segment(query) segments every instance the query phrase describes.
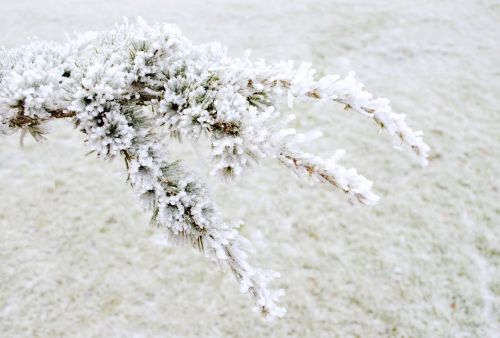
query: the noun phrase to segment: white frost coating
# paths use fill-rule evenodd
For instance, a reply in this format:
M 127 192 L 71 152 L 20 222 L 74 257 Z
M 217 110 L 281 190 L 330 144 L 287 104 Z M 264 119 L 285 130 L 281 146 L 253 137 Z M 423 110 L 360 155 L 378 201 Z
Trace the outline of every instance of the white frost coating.
M 421 131 L 414 131 L 409 128 L 405 121 L 406 115 L 394 113 L 389 104 L 389 100 L 382 98 L 376 98 L 375 100 L 371 94 L 363 90 L 363 85 L 355 80 L 353 71 L 344 80 L 334 76 L 327 76 L 322 78 L 317 82 L 316 87 L 310 91 L 311 95 L 318 95 L 322 98 L 336 101 L 345 104 L 356 111 L 366 115 L 371 118 L 392 136 L 395 147 L 407 148 L 417 156 L 422 166 L 426 166 L 428 163 L 427 157 L 430 149 L 423 141 Z
M 225 222 L 210 199 L 206 189 L 197 177 L 187 171 L 165 151 L 164 144 L 168 136 L 197 140 L 204 132 L 210 139 L 213 172 L 230 178 L 242 175 L 249 164 L 263 158 L 276 158 L 289 168 L 340 188 L 350 200 L 372 205 L 379 199 L 372 191 L 372 182 L 352 169 L 343 168 L 338 162 L 344 151 L 340 150 L 329 160 L 301 151 L 299 145 L 322 136 L 318 131 L 301 134 L 286 126 L 293 117 L 280 118 L 280 98 L 286 98 L 289 107 L 298 99 L 316 99 L 337 101 L 372 118 L 401 144 L 417 155 L 424 165 L 429 149 L 422 140 L 421 133 L 412 131 L 405 123 L 403 114 L 394 114 L 386 99 L 373 99 L 351 75 L 344 79 L 334 76 L 326 76 L 316 81 L 311 65 L 303 63 L 296 67 L 290 61 L 267 66 L 264 61 L 252 62 L 248 53 L 244 59 L 229 58 L 225 48 L 216 43 L 197 46 L 185 38 L 175 26 L 165 25 L 150 26 L 141 20 L 132 25 L 126 23 L 108 32 L 85 34 L 63 45 L 39 43 L 4 52 L 0 57 L 0 134 L 8 134 L 18 129 L 29 132 L 38 139 L 43 133 L 42 124 L 47 120 L 59 118 L 73 118 L 76 125 L 87 136 L 86 142 L 91 150 L 107 160 L 122 155 L 127 165 L 130 183 L 146 207 L 153 212 L 152 221 L 165 228 L 173 241 L 191 244 L 222 266 L 231 270 L 240 284 L 240 289 L 254 298 L 257 310 L 270 319 L 283 316 L 286 311 L 276 304 L 283 291 L 270 288 L 269 283 L 279 274 L 253 267 L 247 259 L 246 248 L 249 244 L 237 231 L 238 225 Z

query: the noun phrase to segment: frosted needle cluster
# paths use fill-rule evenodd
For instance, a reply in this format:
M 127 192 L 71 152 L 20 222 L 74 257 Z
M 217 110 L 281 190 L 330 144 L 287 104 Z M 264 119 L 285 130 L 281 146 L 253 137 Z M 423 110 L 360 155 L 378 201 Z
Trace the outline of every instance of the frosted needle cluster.
M 345 78 L 334 76 L 315 77 L 315 72 L 307 62 L 297 65 L 291 62 L 268 64 L 263 61 L 252 61 L 248 55 L 242 58 L 229 57 L 226 48 L 216 43 L 194 45 L 173 25 L 149 25 L 141 20 L 131 24 L 127 22 L 110 31 L 85 33 L 63 44 L 36 42 L 16 49 L 0 51 L 0 134 L 9 135 L 19 130 L 22 136 L 29 132 L 37 141 L 44 138 L 44 124 L 52 119 L 69 118 L 84 135 L 90 151 L 105 159 L 123 158 L 128 172 L 128 181 L 152 215 L 152 222 L 165 229 L 172 241 L 195 246 L 209 258 L 233 273 L 242 291 L 253 298 L 256 310 L 269 319 L 284 316 L 285 310 L 276 303 L 283 292 L 270 287 L 270 282 L 279 274 L 252 266 L 246 253 L 250 244 L 238 233 L 238 225 L 223 219 L 208 194 L 203 182 L 166 151 L 166 144 L 182 138 L 196 141 L 202 136 L 209 140 L 209 147 L 206 151 L 211 160 L 212 173 L 231 179 L 243 175 L 250 165 L 264 158 L 274 158 L 292 170 L 333 186 L 343 192 L 350 200 L 370 205 L 379 200 L 372 190 L 372 182 L 353 169 L 347 169 L 338 162 L 345 151 L 339 150 L 328 160 L 302 151 L 300 145 L 315 138 L 306 133 L 302 135 L 289 127 L 290 117 L 280 117 L 280 109 L 291 107 L 295 100 L 318 101 L 335 101 L 370 118 L 391 135 L 395 146 L 408 150 L 424 166 L 427 162 L 428 146 L 423 142 L 421 132 L 413 132 L 405 123 L 405 115 L 393 112 L 386 99 L 373 98 L 351 74 Z

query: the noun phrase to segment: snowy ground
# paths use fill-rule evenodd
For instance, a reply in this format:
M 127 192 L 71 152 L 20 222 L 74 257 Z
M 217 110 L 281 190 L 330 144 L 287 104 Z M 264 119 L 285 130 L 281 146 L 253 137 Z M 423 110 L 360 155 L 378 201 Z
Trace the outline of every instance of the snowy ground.
M 325 136 L 312 150 L 329 155 L 338 147 L 348 150 L 346 161 L 374 180 L 382 202 L 372 208 L 349 205 L 342 195 L 326 187 L 307 184 L 274 163 L 265 163 L 234 188 L 218 182 L 213 192 L 228 217 L 247 221 L 243 230 L 249 237 L 266 239 L 257 248 L 255 262 L 283 273 L 279 283 L 286 291 L 287 317 L 274 323 L 265 323 L 250 311 L 251 301 L 240 295 L 231 276 L 212 267 L 192 249 L 166 246 L 160 230 L 148 226 L 148 216 L 142 212 L 126 183 L 121 161 L 106 163 L 86 154 L 82 139 L 66 122 L 53 124 L 49 141 L 40 145 L 30 140 L 20 149 L 17 136 L 0 140 L 0 337 L 35 336 L 246 337 L 499 337 L 500 328 L 500 90 L 500 5 L 496 0 L 456 1 L 356 0 L 290 1 L 96 0 L 50 1 L 0 0 L 0 43 L 10 48 L 24 43 L 35 34 L 41 39 L 63 40 L 65 32 L 106 29 L 123 16 L 142 16 L 148 20 L 177 23 L 196 43 L 217 40 L 229 46 L 235 56 L 250 47 L 255 58 L 311 60 L 321 73 L 355 71 L 371 92 L 391 98 L 394 108 L 407 113 L 412 127 L 423 130 L 432 149 L 430 166 L 422 170 L 404 155 L 388 149 L 389 141 L 372 123 L 333 104 L 297 107 L 299 129 L 321 127 Z M 193 158 L 191 149 L 178 150 Z

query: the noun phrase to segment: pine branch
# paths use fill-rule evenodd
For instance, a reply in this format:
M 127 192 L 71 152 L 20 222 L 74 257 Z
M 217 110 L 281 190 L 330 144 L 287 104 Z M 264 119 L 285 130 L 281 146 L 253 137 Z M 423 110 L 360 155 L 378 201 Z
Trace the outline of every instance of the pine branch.
M 202 134 L 208 135 L 210 142 L 209 154 L 212 160 L 212 172 L 231 178 L 240 177 L 250 165 L 264 158 L 275 158 L 294 172 L 315 178 L 340 190 L 351 200 L 373 205 L 379 198 L 372 192 L 372 183 L 354 169 L 346 169 L 337 162 L 344 152 L 338 150 L 330 160 L 304 152 L 298 147 L 301 143 L 314 141 L 318 133 L 298 133 L 287 125 L 292 118 L 280 118 L 280 102 L 286 97 L 290 108 L 295 100 L 325 100 L 338 102 L 369 117 L 392 135 L 396 145 L 405 147 L 416 155 L 422 164 L 426 164 L 429 147 L 423 142 L 421 133 L 412 131 L 406 124 L 404 115 L 393 113 L 386 99 L 373 99 L 351 75 L 342 80 L 337 76 L 314 77 L 314 70 L 307 64 L 252 62 L 248 56 L 238 59 L 229 57 L 225 48 L 215 43 L 197 46 L 184 37 L 175 26 L 165 25 L 150 26 L 140 20 L 134 24 L 125 23 L 108 32 L 84 34 L 64 44 L 40 42 L 0 53 L 0 135 L 8 135 L 20 129 L 22 138 L 28 132 L 38 141 L 44 137 L 43 123 L 52 120 L 70 117 L 85 136 L 89 151 L 105 159 L 123 157 L 128 175 L 128 181 L 152 215 L 151 222 L 165 229 L 173 241 L 195 247 L 221 266 L 231 271 L 240 285 L 241 291 L 253 297 L 258 311 L 268 318 L 281 317 L 286 311 L 276 304 L 283 291 L 273 289 L 268 285 L 278 274 L 254 267 L 247 259 L 246 249 L 250 244 L 237 231 L 238 226 L 225 221 L 220 215 L 202 182 L 165 151 L 165 144 L 174 138 L 198 140 Z

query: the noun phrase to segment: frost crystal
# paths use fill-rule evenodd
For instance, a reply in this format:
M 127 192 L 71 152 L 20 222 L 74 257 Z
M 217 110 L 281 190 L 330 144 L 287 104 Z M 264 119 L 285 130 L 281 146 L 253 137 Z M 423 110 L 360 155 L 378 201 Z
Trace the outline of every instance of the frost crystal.
M 295 100 L 320 100 L 335 101 L 369 117 L 392 136 L 397 147 L 408 149 L 425 166 L 429 149 L 423 141 L 421 132 L 413 132 L 405 123 L 405 115 L 393 113 L 386 99 L 374 99 L 351 74 L 344 79 L 330 75 L 317 79 L 310 64 L 305 63 L 295 66 L 291 61 L 268 65 L 264 61 L 254 62 L 247 55 L 241 59 L 231 58 L 220 44 L 193 45 L 174 25 L 160 25 L 150 26 L 140 19 L 136 24 L 125 23 L 108 32 L 84 34 L 65 44 L 37 43 L 13 50 L 0 52 L 0 134 L 7 135 L 18 129 L 30 133 L 37 139 L 43 138 L 43 122 L 59 118 L 72 118 L 75 124 L 86 136 L 86 143 L 98 156 L 109 159 L 121 156 L 125 159 L 130 184 L 136 190 L 147 209 L 151 210 L 153 222 L 165 228 L 173 241 L 193 245 L 217 263 L 230 269 L 240 284 L 240 289 L 254 298 L 257 310 L 268 318 L 281 317 L 286 311 L 276 304 L 283 291 L 270 288 L 269 283 L 279 274 L 254 267 L 248 261 L 246 251 L 249 244 L 238 232 L 238 225 L 224 221 L 211 200 L 203 183 L 166 152 L 164 143 L 172 137 L 196 140 L 203 134 L 209 138 L 213 173 L 231 178 L 241 176 L 252 162 L 265 158 L 275 158 L 294 171 L 332 185 L 344 192 L 350 200 L 373 205 L 379 198 L 372 192 L 372 183 L 353 169 L 346 169 L 338 163 L 345 151 L 339 150 L 328 160 L 303 152 L 298 145 L 319 137 L 318 133 L 300 134 L 286 125 L 292 118 L 280 118 L 280 103 L 284 97 L 291 108 Z

